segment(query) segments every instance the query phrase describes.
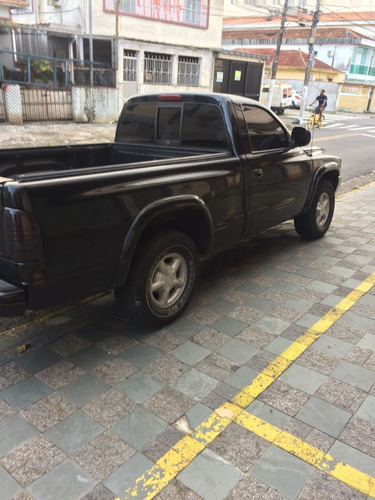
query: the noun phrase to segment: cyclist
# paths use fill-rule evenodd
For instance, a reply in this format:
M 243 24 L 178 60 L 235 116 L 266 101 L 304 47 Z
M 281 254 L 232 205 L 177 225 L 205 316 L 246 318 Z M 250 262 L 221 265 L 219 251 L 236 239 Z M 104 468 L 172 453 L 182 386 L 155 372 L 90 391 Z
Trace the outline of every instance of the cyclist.
M 325 90 L 321 90 L 319 95 L 316 98 L 310 105 L 311 106 L 313 106 L 317 101 L 318 105 L 315 109 L 315 114 L 319 114 L 319 119 L 322 115 L 322 111 L 323 112 L 327 105 L 327 97 L 325 94 Z

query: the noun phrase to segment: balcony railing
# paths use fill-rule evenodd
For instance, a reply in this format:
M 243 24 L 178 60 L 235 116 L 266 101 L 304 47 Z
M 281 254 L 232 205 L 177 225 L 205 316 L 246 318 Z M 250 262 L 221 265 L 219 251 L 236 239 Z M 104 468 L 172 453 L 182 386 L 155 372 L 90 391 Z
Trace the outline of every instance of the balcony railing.
M 111 71 L 108 64 L 87 61 L 74 59 L 66 59 L 54 58 L 47 56 L 32 55 L 28 53 L 0 50 L 0 82 L 25 84 L 39 86 L 67 87 L 73 85 L 90 86 L 90 73 L 92 68 L 93 76 L 93 86 L 111 86 Z

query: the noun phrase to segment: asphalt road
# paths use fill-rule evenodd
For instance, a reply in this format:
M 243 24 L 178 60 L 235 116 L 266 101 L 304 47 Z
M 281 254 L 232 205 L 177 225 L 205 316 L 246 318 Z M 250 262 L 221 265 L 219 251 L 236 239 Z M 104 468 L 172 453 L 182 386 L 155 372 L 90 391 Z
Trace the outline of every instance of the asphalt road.
M 362 176 L 366 176 L 370 174 L 370 179 L 373 179 L 374 168 L 373 159 L 375 151 L 374 145 L 375 133 L 375 116 L 368 114 L 347 114 L 325 113 L 325 126 L 321 129 L 314 128 L 312 131 L 312 144 L 316 146 L 320 146 L 328 152 L 341 157 L 343 162 L 342 173 L 342 182 L 352 181 L 353 187 L 360 185 L 355 179 Z M 284 119 L 290 122 L 290 117 L 298 116 L 298 110 L 286 111 L 286 117 Z M 309 111 L 305 111 L 306 122 L 310 115 Z

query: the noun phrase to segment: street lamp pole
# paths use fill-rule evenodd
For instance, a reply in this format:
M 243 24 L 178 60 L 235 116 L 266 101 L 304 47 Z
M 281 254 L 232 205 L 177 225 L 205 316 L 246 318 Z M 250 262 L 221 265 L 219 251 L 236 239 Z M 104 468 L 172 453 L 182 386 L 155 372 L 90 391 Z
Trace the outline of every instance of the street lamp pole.
M 283 9 L 282 14 L 280 29 L 279 35 L 278 36 L 276 48 L 274 61 L 272 62 L 270 87 L 269 90 L 267 104 L 268 108 L 271 108 L 272 99 L 273 95 L 273 91 L 276 77 L 279 58 L 285 24 L 288 6 L 288 1 L 290 0 L 285 0 Z

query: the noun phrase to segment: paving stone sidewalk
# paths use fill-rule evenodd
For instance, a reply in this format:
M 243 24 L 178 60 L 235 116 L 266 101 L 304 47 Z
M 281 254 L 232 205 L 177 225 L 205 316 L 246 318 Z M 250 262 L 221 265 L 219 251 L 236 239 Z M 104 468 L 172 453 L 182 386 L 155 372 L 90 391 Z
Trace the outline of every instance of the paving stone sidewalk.
M 375 183 L 337 199 L 335 215 L 330 231 L 320 241 L 308 242 L 298 237 L 291 223 L 285 223 L 232 250 L 202 264 L 200 284 L 193 303 L 179 320 L 165 328 L 155 331 L 142 329 L 128 322 L 117 309 L 111 294 L 49 320 L 0 335 L 0 500 L 123 499 L 128 488 L 185 436 L 202 424 L 225 402 L 229 402 L 278 356 L 375 271 Z M 375 285 L 363 295 L 244 410 L 329 455 L 375 479 Z M 214 439 L 157 495 L 158 499 L 221 500 L 256 499 L 341 500 L 374 498 L 337 479 L 253 433 L 233 421 Z

